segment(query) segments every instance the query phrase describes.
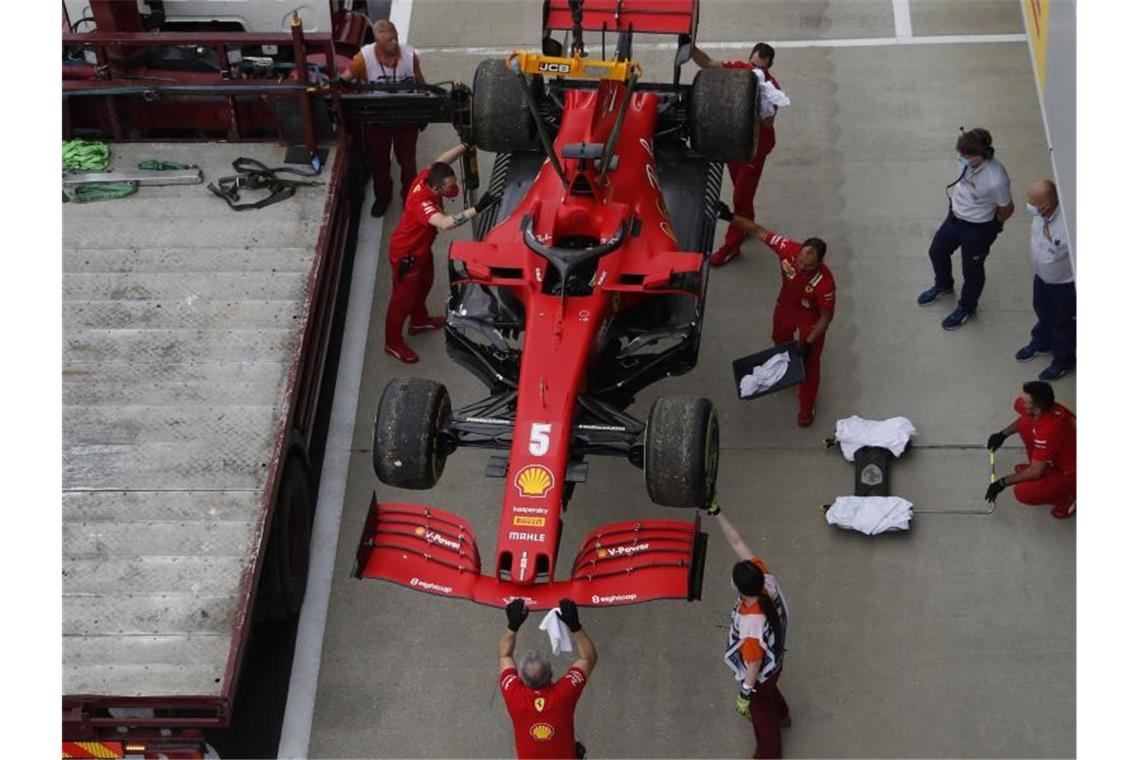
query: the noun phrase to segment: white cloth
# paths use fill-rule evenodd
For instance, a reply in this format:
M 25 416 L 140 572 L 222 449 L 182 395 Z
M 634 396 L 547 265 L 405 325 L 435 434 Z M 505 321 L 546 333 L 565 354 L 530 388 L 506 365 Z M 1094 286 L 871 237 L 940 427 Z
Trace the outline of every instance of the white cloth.
M 826 519 L 829 524 L 842 528 L 856 530 L 870 536 L 889 531 L 907 531 L 913 515 L 913 504 L 903 498 L 894 496 L 883 497 L 875 496 L 839 496 L 826 512 Z
M 768 118 L 775 115 L 778 107 L 789 106 L 791 102 L 787 95 L 773 84 L 771 80 L 767 78 L 762 69 L 753 69 L 759 81 L 760 113 L 761 118 Z
M 840 445 L 844 457 L 849 461 L 854 461 L 854 453 L 863 446 L 878 446 L 890 450 L 895 457 L 900 456 L 911 438 L 918 432 L 909 419 L 904 417 L 896 417 L 881 421 L 864 419 L 855 415 L 836 422 L 835 439 Z
M 572 652 L 572 635 L 567 625 L 563 622 L 556 609 L 551 609 L 540 623 L 539 628 L 547 633 L 550 639 L 553 654 Z
M 783 378 L 787 371 L 790 361 L 789 352 L 785 351 L 776 354 L 760 365 L 754 367 L 751 373 L 742 377 L 740 383 L 740 395 L 744 397 L 749 396 L 773 386 Z
M 1050 284 L 1066 284 L 1074 282 L 1074 278 L 1066 223 L 1059 205 L 1049 219 L 1038 216 L 1032 217 L 1030 227 L 1030 245 L 1032 266 L 1035 274 L 1044 282 Z
M 969 168 L 961 178 L 950 190 L 953 214 L 958 218 L 972 223 L 982 223 L 994 220 L 997 207 L 1009 205 L 1012 201 L 1009 176 L 1003 164 L 995 158 L 986 159 L 976 168 Z

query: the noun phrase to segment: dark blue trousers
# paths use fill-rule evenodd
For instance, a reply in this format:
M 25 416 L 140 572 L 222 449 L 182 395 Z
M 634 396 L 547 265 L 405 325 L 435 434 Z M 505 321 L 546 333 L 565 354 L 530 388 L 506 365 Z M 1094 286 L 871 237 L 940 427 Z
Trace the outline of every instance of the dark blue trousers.
M 1076 292 L 1074 283 L 1058 284 L 1045 283 L 1039 276 L 1034 276 L 1033 285 L 1033 308 L 1038 320 L 1031 332 L 1031 346 L 1039 352 L 1052 351 L 1055 363 L 1066 368 L 1076 366 Z
M 951 260 L 951 255 L 960 247 L 962 251 L 962 265 L 963 285 L 960 292 L 959 306 L 972 314 L 975 310 L 985 283 L 984 263 L 992 245 L 1001 230 L 1002 224 L 995 219 L 984 223 L 967 222 L 948 214 L 932 240 L 929 253 L 935 276 L 935 286 L 946 289 L 953 288 L 954 282 Z

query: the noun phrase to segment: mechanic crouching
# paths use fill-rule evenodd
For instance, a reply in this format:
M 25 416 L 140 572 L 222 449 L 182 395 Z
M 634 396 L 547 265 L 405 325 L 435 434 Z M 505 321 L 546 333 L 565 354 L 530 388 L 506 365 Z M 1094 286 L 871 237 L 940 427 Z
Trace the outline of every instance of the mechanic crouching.
M 429 315 L 425 302 L 434 280 L 434 267 L 431 246 L 439 230 L 450 230 L 465 224 L 479 212 L 496 201 L 492 195 L 484 194 L 474 206 L 453 215 L 443 214 L 443 198 L 455 198 L 459 193 L 459 186 L 451 164 L 464 153 L 468 146 L 461 144 L 440 155 L 429 167 L 418 174 L 411 184 L 404 212 L 390 240 L 388 257 L 392 268 L 392 291 L 387 311 L 385 327 L 385 352 L 406 363 L 416 363 L 420 358 L 403 340 L 403 326 L 410 316 L 409 335 L 442 328 L 444 317 Z
M 772 340 L 777 345 L 798 338 L 794 350 L 804 359 L 805 377 L 799 388 L 799 409 L 797 420 L 798 426 L 807 427 L 814 421 L 815 405 L 821 378 L 821 358 L 827 330 L 833 320 L 836 301 L 836 284 L 830 269 L 822 263 L 828 247 L 822 239 L 815 237 L 806 238 L 802 243 L 774 233 L 757 223 L 735 214 L 724 202 L 718 202 L 718 215 L 733 226 L 759 238 L 775 252 L 780 260 L 782 283 L 773 314 Z
M 575 708 L 598 658 L 593 642 L 582 628 L 576 603 L 569 599 L 561 599 L 557 614 L 570 631 L 580 656 L 557 682 L 552 681 L 552 671 L 549 659 L 534 651 L 528 651 L 516 667 L 513 657 L 517 632 L 529 614 L 523 599 L 515 599 L 506 606 L 508 628 L 499 642 L 498 653 L 501 692 L 513 724 L 517 757 L 522 758 L 585 758 L 585 747 L 575 739 L 574 720 Z

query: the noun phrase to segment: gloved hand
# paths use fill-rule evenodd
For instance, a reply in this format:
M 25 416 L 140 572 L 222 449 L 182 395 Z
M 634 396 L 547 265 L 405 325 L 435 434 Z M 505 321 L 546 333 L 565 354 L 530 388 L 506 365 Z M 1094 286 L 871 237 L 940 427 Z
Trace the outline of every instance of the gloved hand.
M 747 692 L 741 691 L 736 698 L 735 707 L 738 714 L 744 717 L 748 717 L 750 713 L 751 692 Z
M 572 599 L 565 598 L 560 600 L 559 605 L 559 616 L 573 634 L 583 629 L 578 616 L 578 609 L 576 604 Z
M 717 499 L 714 494 L 706 507 L 707 516 L 714 517 L 722 512 Z
M 997 502 L 996 501 L 997 496 L 1007 487 L 1003 478 L 999 478 L 999 479 L 989 484 L 985 494 L 985 500 L 991 503 Z
M 996 452 L 1003 444 L 1008 435 L 1002 431 L 994 432 L 988 437 L 986 446 L 990 450 Z
M 520 598 L 516 598 L 509 603 L 506 607 L 506 611 L 509 631 L 517 632 L 529 614 L 529 610 L 526 608 L 525 601 Z
M 717 217 L 722 220 L 730 222 L 734 219 L 734 213 L 728 205 L 722 201 L 718 201 L 716 207 Z
M 415 260 L 414 256 L 405 256 L 399 260 L 397 275 L 397 280 L 402 280 L 413 268 L 415 264 Z
M 792 347 L 791 352 L 796 355 L 806 360 L 810 354 L 811 348 L 811 344 L 802 340 L 796 342 Z
M 480 213 L 485 209 L 500 201 L 500 196 L 493 195 L 489 192 L 483 194 L 476 203 L 474 207 L 476 213 Z

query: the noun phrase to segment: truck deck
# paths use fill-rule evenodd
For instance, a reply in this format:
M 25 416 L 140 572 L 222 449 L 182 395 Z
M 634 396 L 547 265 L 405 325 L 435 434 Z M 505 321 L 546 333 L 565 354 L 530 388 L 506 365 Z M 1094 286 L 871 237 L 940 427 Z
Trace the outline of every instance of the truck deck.
M 311 293 L 335 150 L 332 146 L 321 186 L 299 188 L 293 197 L 263 209 L 237 213 L 205 189 L 206 182 L 235 173 L 230 163 L 241 155 L 278 167 L 284 150 L 276 144 L 115 143 L 110 170 L 133 170 L 139 160 L 150 158 L 200 165 L 205 177 L 202 185 L 141 187 L 136 195 L 112 201 L 63 205 L 63 694 L 126 697 L 225 697 L 236 674 L 253 587 L 253 573 L 272 496 L 272 475 L 286 429 Z

